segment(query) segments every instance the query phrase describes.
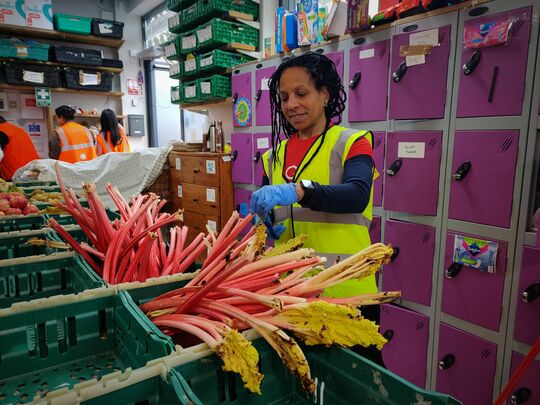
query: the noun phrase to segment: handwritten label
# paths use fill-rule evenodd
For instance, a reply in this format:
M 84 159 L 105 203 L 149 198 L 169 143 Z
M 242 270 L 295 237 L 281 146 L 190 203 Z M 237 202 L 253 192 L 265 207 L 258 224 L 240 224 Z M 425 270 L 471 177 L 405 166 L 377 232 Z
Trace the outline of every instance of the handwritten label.
M 91 74 L 83 73 L 82 78 L 81 85 L 85 86 L 92 85 L 98 85 L 99 83 L 98 75 L 96 74 Z
M 222 156 L 223 163 L 224 162 L 230 162 L 232 160 L 230 155 L 226 155 Z
M 185 71 L 187 72 L 192 71 L 196 69 L 196 60 L 194 59 L 190 59 L 192 60 L 186 60 L 184 63 Z
M 200 60 L 200 66 L 203 67 L 209 66 L 213 64 L 213 55 L 210 55 L 210 56 Z
M 180 16 L 179 14 L 175 14 L 175 15 L 168 19 L 168 24 L 169 28 L 172 28 L 178 25 L 179 25 L 180 21 L 179 16 Z
M 177 190 L 178 197 L 183 198 L 183 190 L 181 185 L 178 185 Z
M 182 40 L 182 49 L 191 49 L 196 47 L 196 39 L 195 35 L 190 35 L 192 36 L 183 37 Z
M 207 41 L 211 39 L 212 37 L 212 26 L 210 25 L 206 27 L 197 31 L 197 37 L 200 43 L 201 42 L 202 43 Z
M 439 32 L 437 28 L 417 33 L 411 34 L 409 38 L 409 45 L 425 45 L 438 46 L 439 42 Z
M 174 101 L 178 101 L 180 98 L 180 93 L 179 89 L 173 89 L 171 93 L 171 100 Z
M 23 71 L 23 81 L 26 82 L 36 83 L 43 84 L 44 82 L 44 73 L 42 72 L 35 72 L 24 70 Z
M 212 232 L 216 232 L 217 230 L 217 225 L 216 221 L 208 220 L 207 223 L 208 226 Z
M 269 78 L 263 78 L 261 81 L 261 90 L 264 91 L 269 91 Z
M 196 97 L 196 86 L 189 86 L 185 88 L 185 97 L 188 98 L 192 98 Z
M 174 44 L 170 44 L 166 46 L 165 47 L 165 53 L 166 57 L 169 57 L 176 54 L 176 49 Z
M 28 57 L 28 51 L 27 47 L 23 46 L 16 46 L 17 57 L 26 58 Z
M 211 83 L 209 82 L 202 82 L 200 83 L 201 91 L 204 94 L 211 94 Z
M 269 147 L 269 139 L 267 138 L 260 138 L 258 139 L 257 140 L 257 149 L 268 149 Z
M 216 174 L 216 162 L 213 160 L 206 160 L 206 170 L 207 174 Z
M 178 156 L 176 159 L 175 157 L 175 164 L 176 170 L 180 171 L 181 169 L 181 160 Z
M 216 201 L 216 191 L 215 189 L 207 188 L 206 191 L 206 199 L 208 202 L 215 203 Z
M 425 59 L 425 55 L 421 54 L 423 55 L 406 56 L 406 66 L 409 67 L 417 65 L 425 64 L 426 60 Z
M 359 54 L 359 58 L 360 60 L 364 59 L 373 58 L 375 55 L 375 51 L 372 47 L 372 49 L 368 49 L 360 51 Z
M 423 159 L 425 156 L 425 142 L 398 142 L 398 158 L 408 158 Z
M 170 76 L 173 76 L 180 73 L 180 65 L 179 63 L 175 63 L 171 65 L 170 72 Z

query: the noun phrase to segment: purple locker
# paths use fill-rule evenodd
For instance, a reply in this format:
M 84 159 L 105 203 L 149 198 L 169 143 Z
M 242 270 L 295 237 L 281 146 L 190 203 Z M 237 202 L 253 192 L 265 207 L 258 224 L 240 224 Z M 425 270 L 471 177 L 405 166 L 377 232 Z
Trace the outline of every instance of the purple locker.
M 250 199 L 253 192 L 245 189 L 235 188 L 233 197 L 234 201 L 235 210 L 240 213 L 241 217 L 245 217 L 249 211 L 249 207 Z
M 336 66 L 336 69 L 341 79 L 343 79 L 344 75 L 344 51 L 335 51 L 333 52 L 325 53 L 326 56 L 333 61 Z
M 383 290 L 390 291 L 401 291 L 403 300 L 410 301 L 429 306 L 431 299 L 433 262 L 435 246 L 435 229 L 428 226 L 409 223 L 388 219 L 385 223 L 385 244 L 390 243 L 394 249 L 394 255 L 391 263 L 385 265 L 383 271 Z
M 439 45 L 431 48 L 431 53 L 425 56 L 425 63 L 411 66 L 405 68 L 405 57 L 400 57 L 400 47 L 410 45 L 410 36 L 424 31 L 415 31 L 394 35 L 392 43 L 392 58 L 390 74 L 390 95 L 389 118 L 394 119 L 431 119 L 444 118 L 446 98 L 446 86 L 450 51 L 451 25 L 438 27 Z
M 501 316 L 502 300 L 507 253 L 507 243 L 495 240 L 499 245 L 496 264 L 496 273 L 481 272 L 465 266 L 453 265 L 453 251 L 456 232 L 449 231 L 446 237 L 444 272 L 445 276 L 443 281 L 442 304 L 441 310 L 445 313 L 498 332 Z M 476 235 L 459 234 L 461 235 L 484 239 Z
M 455 135 L 452 168 L 452 175 L 448 218 L 507 228 L 510 226 L 518 145 L 519 141 L 519 131 L 457 131 Z
M 540 404 L 540 361 L 534 361 L 519 381 L 516 388 L 508 399 L 508 404 L 520 404 L 529 405 Z M 514 351 L 512 355 L 511 373 L 513 374 L 519 366 L 526 356 Z
M 517 304 L 514 331 L 514 339 L 520 342 L 531 345 L 540 334 L 540 250 L 532 247 L 524 247 L 520 275 L 518 290 L 518 300 Z
M 391 371 L 420 387 L 425 387 L 426 379 L 427 352 L 429 332 L 429 318 L 424 315 L 392 305 L 381 305 L 380 331 L 388 341 L 383 347 L 382 353 L 385 366 Z
M 382 205 L 383 184 L 384 174 L 384 156 L 385 132 L 373 132 L 373 157 L 375 166 L 379 173 L 379 177 L 374 180 L 373 189 L 373 205 L 381 207 Z
M 267 126 L 271 125 L 271 119 L 270 102 L 268 86 L 268 80 L 275 71 L 277 67 L 270 67 L 268 68 L 260 69 L 255 72 L 255 108 L 256 126 Z
M 439 341 L 439 348 L 437 360 L 438 365 L 436 391 L 452 395 L 466 405 L 481 404 L 492 404 L 494 374 L 495 376 L 497 346 L 493 343 L 447 325 L 441 323 Z
M 253 182 L 252 159 L 252 134 L 246 133 L 237 133 L 231 135 L 232 163 L 232 182 L 251 184 Z
M 472 29 L 483 24 L 501 22 L 515 17 L 516 21 L 511 29 L 510 41 L 503 45 L 482 47 L 477 49 L 462 49 L 460 78 L 457 109 L 457 117 L 464 117 L 521 115 L 522 111 L 530 34 L 532 6 L 473 19 L 465 21 L 465 29 Z
M 369 233 L 372 245 L 373 244 L 381 242 L 381 218 L 380 216 L 376 216 L 374 215 L 370 224 L 369 229 Z
M 398 132 L 388 133 L 386 143 L 384 191 L 384 209 L 388 210 L 425 215 L 437 215 L 437 210 L 442 133 L 438 131 L 419 131 L 415 132 Z
M 271 148 L 271 133 L 258 133 L 253 136 L 252 148 L 253 152 L 252 151 L 253 170 L 254 174 L 253 183 L 260 187 L 262 184 L 262 179 L 264 171 L 263 169 L 262 158 L 263 154 L 269 149 Z
M 233 73 L 232 78 L 232 86 L 231 84 L 233 103 L 233 125 L 236 127 L 242 127 L 251 126 L 252 93 L 252 77 L 251 72 L 239 74 Z M 243 113 L 240 115 L 235 114 L 236 109 L 235 107 L 240 103 L 247 102 L 250 111 L 245 111 L 244 108 L 240 109 Z
M 390 40 L 385 40 L 368 45 L 359 46 L 350 50 L 349 77 L 347 82 L 349 86 L 349 107 L 348 118 L 350 122 L 371 121 L 382 121 L 386 119 L 387 105 L 388 79 L 389 58 L 390 54 Z

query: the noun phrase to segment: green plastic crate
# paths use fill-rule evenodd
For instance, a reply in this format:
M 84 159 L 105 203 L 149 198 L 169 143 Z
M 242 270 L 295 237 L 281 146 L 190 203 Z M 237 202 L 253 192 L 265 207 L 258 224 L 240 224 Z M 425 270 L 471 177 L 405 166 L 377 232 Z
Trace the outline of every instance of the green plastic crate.
M 197 64 L 199 71 L 206 72 L 220 73 L 228 69 L 241 64 L 246 63 L 252 59 L 243 55 L 242 55 L 217 49 L 197 56 Z
M 148 361 L 168 355 L 174 348 L 170 338 L 164 336 L 139 310 L 127 293 L 110 288 L 85 291 L 77 296 L 56 297 L 27 303 L 21 303 L 9 309 L 0 310 L 0 328 L 2 332 L 0 348 L 0 400 L 9 403 L 29 403 L 35 395 L 43 397 L 47 392 L 60 388 L 71 389 L 74 384 L 118 371 L 122 371 L 129 367 L 135 369 L 145 366 Z
M 198 82 L 199 81 L 195 80 L 194 81 L 186 82 L 182 83 L 182 88 L 181 89 L 182 93 L 181 98 L 183 102 L 189 103 L 196 102 L 200 101 L 198 97 L 197 86 L 198 88 Z
M 207 78 L 202 78 L 197 80 L 197 98 L 200 100 L 210 100 L 215 99 L 226 98 L 231 96 L 231 80 L 229 77 L 218 75 L 214 75 Z
M 183 8 L 188 7 L 197 1 L 195 0 L 168 0 L 167 3 L 167 8 L 172 11 L 178 12 L 182 10 Z
M 25 60 L 31 60 L 48 61 L 49 45 L 40 43 L 30 40 L 22 40 L 13 38 L 11 39 L 0 39 L 0 57 L 9 58 L 13 58 Z
M 180 84 L 179 86 L 175 86 L 171 87 L 171 103 L 174 104 L 180 104 L 183 102 L 182 97 L 182 87 Z
M 180 25 L 183 30 L 191 29 L 195 28 L 198 24 L 200 20 L 199 19 L 199 2 L 195 3 L 182 9 L 181 14 L 180 21 Z
M 196 30 L 192 30 L 178 35 L 178 39 L 179 43 L 179 49 L 181 54 L 187 54 L 192 52 L 198 49 L 198 43 L 197 39 Z
M 15 186 L 20 187 L 42 187 L 53 186 L 57 186 L 57 185 L 56 181 L 46 181 L 34 180 L 31 180 L 27 181 L 19 181 L 21 182 L 15 181 L 14 184 Z
M 360 405 L 382 404 L 387 405 L 397 405 L 419 403 L 428 403 L 432 405 L 456 405 L 461 403 L 448 395 L 424 390 L 349 350 L 340 348 L 302 347 L 310 365 L 311 375 L 317 384 L 316 393 L 308 395 L 285 367 L 275 351 L 260 337 L 252 342 L 260 354 L 260 370 L 264 376 L 261 387 L 262 395 L 253 394 L 244 388 L 240 377 L 234 373 L 222 371 L 222 361 L 215 354 L 173 368 L 182 376 L 182 385 L 189 398 L 197 405 L 231 404 L 248 405 L 292 404 L 297 405 L 305 404 Z
M 50 297 L 58 295 L 77 294 L 87 290 L 105 286 L 104 282 L 80 257 L 72 252 L 65 252 L 42 256 L 33 256 L 16 259 L 0 260 L 0 308 L 8 308 L 18 302 Z
M 259 14 L 259 5 L 253 1 L 249 0 L 198 0 L 198 16 L 200 20 L 204 19 L 208 19 L 212 17 L 219 17 L 224 13 L 230 11 L 235 11 L 250 15 L 257 21 Z
M 33 192 L 37 190 L 41 190 L 48 193 L 53 193 L 51 192 L 60 193 L 61 189 L 59 185 L 39 186 L 40 185 L 36 186 L 17 186 L 26 194 L 24 195 L 29 195 Z
M 259 31 L 254 28 L 242 23 L 225 21 L 218 18 L 215 18 L 208 23 L 200 26 L 196 29 L 198 49 L 200 51 L 208 49 L 215 48 L 227 45 L 241 44 L 255 47 L 255 51 L 258 49 Z
M 73 33 L 90 35 L 91 31 L 92 18 L 63 14 L 55 13 L 53 19 L 54 26 L 55 30 L 60 31 Z

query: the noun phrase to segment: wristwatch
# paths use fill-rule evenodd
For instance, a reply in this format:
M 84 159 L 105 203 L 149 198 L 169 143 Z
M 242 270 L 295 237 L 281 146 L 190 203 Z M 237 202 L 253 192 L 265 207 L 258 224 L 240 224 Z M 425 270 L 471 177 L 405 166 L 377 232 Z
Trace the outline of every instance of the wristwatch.
M 310 180 L 301 180 L 300 183 L 301 186 L 304 191 L 304 195 L 302 199 L 299 202 L 300 205 L 303 206 L 309 203 L 310 200 L 315 189 L 314 183 Z

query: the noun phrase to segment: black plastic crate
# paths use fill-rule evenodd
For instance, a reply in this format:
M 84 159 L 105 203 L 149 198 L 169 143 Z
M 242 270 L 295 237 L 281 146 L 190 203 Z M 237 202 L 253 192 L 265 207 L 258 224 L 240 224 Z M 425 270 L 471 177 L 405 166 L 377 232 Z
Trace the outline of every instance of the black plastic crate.
M 62 63 L 68 63 L 92 66 L 102 66 L 102 60 L 101 51 L 91 49 L 62 46 L 51 46 L 49 49 L 49 53 L 50 60 Z
M 91 26 L 91 31 L 92 35 L 106 37 L 116 38 L 121 39 L 123 36 L 123 31 L 124 23 L 116 21 L 93 18 Z
M 99 72 L 88 70 L 65 68 L 63 72 L 64 78 L 64 85 L 66 88 L 83 90 L 112 91 L 112 80 L 113 74 L 109 72 Z M 98 84 L 84 84 L 86 80 L 91 81 L 94 79 L 98 80 Z M 89 75 L 91 76 L 84 76 Z
M 123 63 L 121 60 L 115 59 L 102 59 L 102 66 L 105 67 L 119 68 L 123 68 Z
M 14 85 L 23 85 L 43 87 L 61 87 L 62 83 L 61 80 L 60 69 L 54 66 L 29 64 L 10 62 L 4 62 L 0 73 L 3 82 Z

